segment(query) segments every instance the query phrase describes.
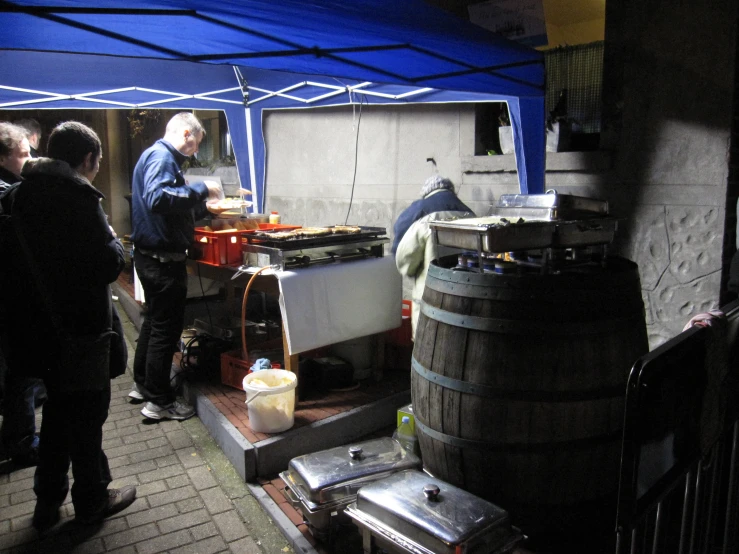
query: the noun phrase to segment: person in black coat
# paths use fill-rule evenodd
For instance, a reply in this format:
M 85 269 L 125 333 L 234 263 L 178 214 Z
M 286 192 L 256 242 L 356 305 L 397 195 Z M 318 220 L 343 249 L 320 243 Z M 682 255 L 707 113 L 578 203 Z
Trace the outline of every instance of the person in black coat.
M 22 467 L 38 464 L 39 439 L 36 434 L 35 413 L 36 403 L 46 396 L 43 384 L 40 380 L 29 377 L 19 372 L 8 373 L 5 361 L 0 348 L 0 385 L 2 385 L 2 413 L 3 417 L 0 435 L 4 455 L 11 458 L 15 466 Z M 0 122 L 0 194 L 23 179 L 20 176 L 23 166 L 30 157 L 30 147 L 24 129 L 6 122 Z
M 102 194 L 91 183 L 98 171 L 102 152 L 100 140 L 93 130 L 79 122 L 61 123 L 51 132 L 48 145 L 49 157 L 27 161 L 21 173 L 25 180 L 3 195 L 0 204 L 3 214 L 12 214 L 15 241 L 7 243 L 3 268 L 0 274 L 0 335 L 10 371 L 21 367 L 31 376 L 43 378 L 49 396 L 43 408 L 39 462 L 34 479 L 34 489 L 37 499 L 32 523 L 40 531 L 54 525 L 60 519 L 60 508 L 69 490 L 68 471 L 71 462 L 73 474 L 72 501 L 78 523 L 94 523 L 129 506 L 136 498 L 136 488 L 131 486 L 108 490 L 111 477 L 107 459 L 102 449 L 102 427 L 107 417 L 110 400 L 110 342 L 113 324 L 110 283 L 114 281 L 124 266 L 123 246 L 108 223 L 101 205 Z M 64 363 L 75 346 L 82 343 L 94 345 L 94 352 L 75 358 L 75 363 Z M 83 342 L 88 337 L 95 338 L 94 344 Z

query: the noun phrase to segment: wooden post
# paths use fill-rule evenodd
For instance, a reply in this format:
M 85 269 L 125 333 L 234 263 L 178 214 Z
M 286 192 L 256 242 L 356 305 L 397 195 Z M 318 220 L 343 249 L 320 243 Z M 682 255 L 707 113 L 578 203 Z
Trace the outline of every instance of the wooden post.
M 282 331 L 284 357 L 285 369 L 294 373 L 297 373 L 298 369 L 298 361 L 299 357 L 298 354 L 289 354 L 288 343 L 285 331 L 285 325 L 283 320 Z

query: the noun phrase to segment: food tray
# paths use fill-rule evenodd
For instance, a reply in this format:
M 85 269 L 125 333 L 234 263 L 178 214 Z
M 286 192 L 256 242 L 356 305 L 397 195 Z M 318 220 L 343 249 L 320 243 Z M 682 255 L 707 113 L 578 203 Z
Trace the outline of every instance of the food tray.
M 601 244 L 608 244 L 612 242 L 618 227 L 618 218 L 593 218 L 576 221 L 570 221 L 558 222 L 556 226 L 557 228 L 552 245 L 552 247 L 561 248 L 567 248 L 579 246 L 587 246 Z
M 496 216 L 464 219 L 449 221 L 434 221 L 429 223 L 435 233 L 437 245 L 453 247 L 475 251 L 480 250 L 484 252 L 507 252 L 521 250 L 544 248 L 552 245 L 556 226 L 553 222 L 535 221 L 526 221 L 519 223 L 511 223 L 507 219 Z
M 501 195 L 497 207 L 503 210 L 518 208 L 548 211 L 550 220 L 562 220 L 604 216 L 608 214 L 608 201 L 573 195 L 552 193 L 528 195 L 518 194 Z
M 363 486 L 357 493 L 356 501 L 348 506 L 345 511 L 359 529 L 367 552 L 383 549 L 388 552 L 426 554 L 490 553 L 495 554 L 509 552 L 525 537 L 511 524 L 508 512 L 497 506 L 468 492 L 430 476 L 420 471 L 411 469 L 398 472 L 388 477 Z

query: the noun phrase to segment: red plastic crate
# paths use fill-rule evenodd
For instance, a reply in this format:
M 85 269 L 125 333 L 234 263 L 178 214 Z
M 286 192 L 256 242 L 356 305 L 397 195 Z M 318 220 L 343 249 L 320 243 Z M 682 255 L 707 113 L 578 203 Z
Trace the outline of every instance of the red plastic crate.
M 208 231 L 201 227 L 197 227 L 194 234 L 195 238 L 195 242 L 193 248 L 195 254 L 194 258 L 203 263 L 219 266 L 238 265 L 242 265 L 241 236 L 245 231 L 239 230 Z
M 260 358 L 267 357 L 272 361 L 272 367 L 278 369 L 282 367 L 284 362 L 282 350 L 273 348 L 282 343 L 280 338 L 276 341 L 266 342 L 260 345 L 263 348 L 273 347 L 272 349 L 255 351 L 248 354 L 250 360 L 246 361 L 241 357 L 241 350 L 235 350 L 221 353 L 221 383 L 228 386 L 241 390 L 243 390 L 243 379 L 250 371 L 251 366 Z
M 401 311 L 402 319 L 401 324 L 398 328 L 387 331 L 386 340 L 391 344 L 399 346 L 408 346 L 413 344 L 412 328 L 411 321 L 411 308 L 412 302 L 409 300 L 402 300 Z
M 221 380 L 222 384 L 227 385 L 240 390 L 243 390 L 242 382 L 244 377 L 248 374 L 253 361 L 246 361 L 242 359 L 240 350 L 221 353 Z

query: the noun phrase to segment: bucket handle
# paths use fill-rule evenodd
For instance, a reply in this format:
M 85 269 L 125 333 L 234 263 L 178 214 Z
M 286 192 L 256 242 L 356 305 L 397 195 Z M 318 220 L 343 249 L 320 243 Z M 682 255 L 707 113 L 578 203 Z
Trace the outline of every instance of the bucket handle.
M 266 391 L 257 391 L 252 395 L 254 396 L 249 397 L 245 402 L 247 405 L 253 401 L 256 398 Z

